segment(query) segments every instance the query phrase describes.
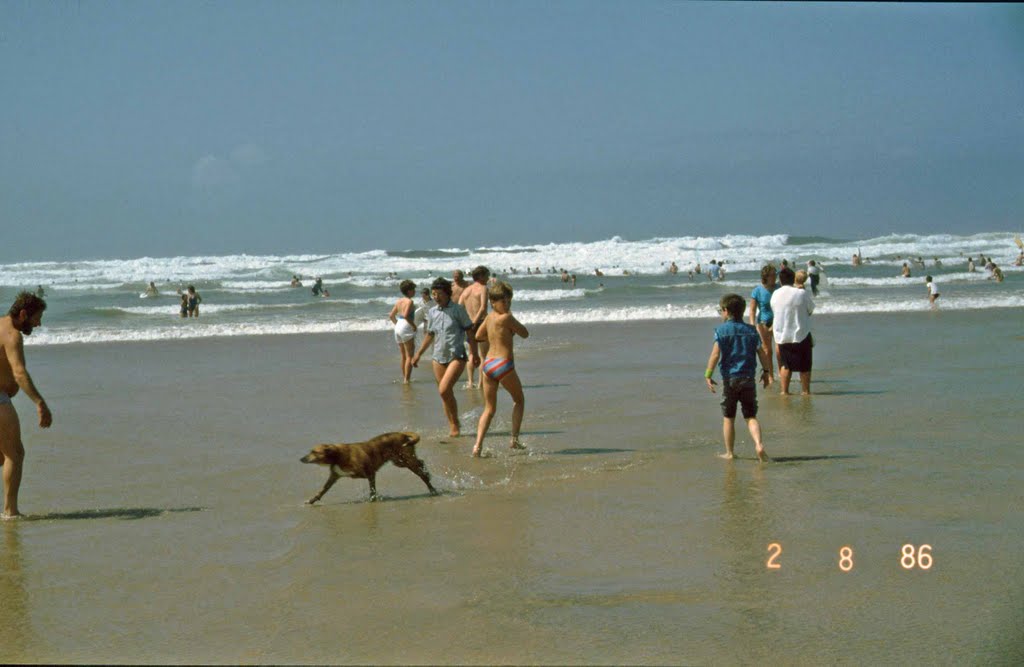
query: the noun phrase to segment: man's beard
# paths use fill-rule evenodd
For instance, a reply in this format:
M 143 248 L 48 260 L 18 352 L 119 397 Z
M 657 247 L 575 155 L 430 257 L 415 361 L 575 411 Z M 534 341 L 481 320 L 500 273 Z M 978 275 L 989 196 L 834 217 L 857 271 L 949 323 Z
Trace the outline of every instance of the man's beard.
M 29 322 L 24 322 L 19 329 L 24 336 L 30 336 L 35 327 Z

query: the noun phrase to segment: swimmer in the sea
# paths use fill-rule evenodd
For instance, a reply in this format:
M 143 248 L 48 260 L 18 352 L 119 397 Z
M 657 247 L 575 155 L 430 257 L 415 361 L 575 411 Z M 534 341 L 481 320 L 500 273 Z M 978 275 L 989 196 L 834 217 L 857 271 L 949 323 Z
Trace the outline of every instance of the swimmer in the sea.
M 519 439 L 525 404 L 521 382 L 514 365 L 513 342 L 515 334 L 527 339 L 529 331 L 511 314 L 512 288 L 506 283 L 499 281 L 488 290 L 488 297 L 492 309 L 477 332 L 476 337 L 479 342 L 488 342 L 490 347 L 482 368 L 485 406 L 478 424 L 477 439 L 473 449 L 473 456 L 481 456 L 484 439 L 496 410 L 497 393 L 499 385 L 506 389 L 514 401 L 510 445 L 514 449 L 524 448 Z
M 198 318 L 199 316 L 199 305 L 202 301 L 202 297 L 197 293 L 193 285 L 188 285 L 186 294 L 187 312 L 188 316 Z

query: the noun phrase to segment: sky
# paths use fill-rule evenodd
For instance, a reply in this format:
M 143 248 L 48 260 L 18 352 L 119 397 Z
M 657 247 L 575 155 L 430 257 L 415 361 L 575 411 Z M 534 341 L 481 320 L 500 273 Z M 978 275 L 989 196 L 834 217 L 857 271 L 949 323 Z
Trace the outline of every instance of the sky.
M 0 262 L 186 255 L 330 253 L 376 249 L 464 248 L 608 239 L 782 233 L 858 240 L 891 233 L 956 233 L 1020 230 L 1024 225 L 1024 8 L 1011 5 L 542 1 L 146 1 L 0 1 Z

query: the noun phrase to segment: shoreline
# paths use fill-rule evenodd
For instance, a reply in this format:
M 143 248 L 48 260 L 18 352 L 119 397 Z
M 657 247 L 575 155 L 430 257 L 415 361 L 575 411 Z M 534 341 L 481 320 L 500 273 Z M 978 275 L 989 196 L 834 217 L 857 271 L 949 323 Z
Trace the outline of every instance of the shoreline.
M 94 346 L 103 347 L 118 345 L 152 345 L 195 344 L 201 342 L 236 341 L 240 343 L 260 340 L 291 339 L 297 337 L 311 338 L 360 335 L 387 337 L 391 328 L 383 324 L 380 329 L 363 329 L 340 331 L 282 332 L 200 335 L 165 338 L 131 339 L 45 343 L 33 343 L 29 337 L 25 339 L 25 350 L 37 350 Z M 1003 306 L 983 304 L 975 308 L 951 310 L 942 308 L 941 302 L 937 309 L 930 309 L 925 296 L 921 301 L 921 308 L 913 311 L 891 311 L 869 310 L 858 312 L 814 313 L 814 325 L 834 319 L 843 320 L 848 318 L 899 317 L 972 317 L 982 310 L 1019 310 L 1021 306 L 1013 304 Z M 616 320 L 580 321 L 569 323 L 524 323 L 531 327 L 556 329 L 560 327 L 645 326 L 658 324 L 668 327 L 690 323 L 695 324 L 705 323 L 715 327 L 720 321 L 716 316 L 689 317 Z

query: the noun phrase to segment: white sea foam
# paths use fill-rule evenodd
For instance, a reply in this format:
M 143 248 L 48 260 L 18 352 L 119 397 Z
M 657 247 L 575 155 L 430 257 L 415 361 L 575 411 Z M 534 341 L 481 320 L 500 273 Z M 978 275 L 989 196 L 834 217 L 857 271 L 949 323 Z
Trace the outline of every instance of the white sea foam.
M 984 272 L 970 273 L 940 273 L 938 269 L 927 272 L 920 269 L 909 278 L 898 276 L 875 278 L 858 276 L 839 278 L 828 278 L 828 285 L 839 287 L 900 287 L 911 286 L 915 288 L 922 288 L 926 275 L 931 275 L 939 282 L 944 284 L 957 283 L 969 283 L 984 282 L 987 276 Z
M 220 290 L 227 292 L 236 292 L 240 293 L 249 292 L 283 292 L 292 289 L 302 289 L 300 288 L 292 288 L 289 280 L 265 280 L 255 281 L 251 280 L 241 281 L 235 281 L 225 280 L 221 281 Z
M 827 286 L 818 303 L 818 314 L 922 310 L 927 307 L 923 284 L 925 273 L 932 273 L 940 285 L 942 310 L 1019 306 L 1024 299 L 1019 280 L 1022 268 L 1011 266 L 1016 250 L 1010 232 L 965 237 L 900 235 L 850 242 L 794 240 L 784 235 L 663 238 L 632 242 L 617 238 L 594 242 L 470 249 L 453 256 L 433 251 L 407 251 L 394 256 L 382 250 L 324 255 L 190 257 L 0 264 L 0 288 L 30 289 L 39 283 L 52 290 L 46 322 L 29 343 L 38 344 L 383 330 L 389 326 L 382 314 L 395 302 L 399 278 L 412 278 L 422 287 L 438 275 L 449 276 L 452 269 L 484 264 L 499 274 L 513 266 L 520 272 L 507 278 L 516 288 L 516 315 L 529 324 L 713 318 L 719 294 L 731 291 L 747 296 L 755 283 L 751 273 L 765 260 L 786 257 L 798 265 L 810 257 L 840 256 L 844 264 L 826 272 Z M 728 259 L 729 279 L 712 283 L 704 277 L 667 276 L 668 263 L 674 260 L 685 273 L 698 259 L 705 268 L 710 258 Z M 194 283 L 205 297 L 200 321 L 180 322 L 175 286 Z M 984 270 L 968 275 L 963 255 L 993 255 L 1008 277 L 1002 286 L 987 281 Z M 898 276 L 897 254 L 943 257 L 944 267 L 914 268 L 913 279 Z M 587 278 L 576 288 L 560 283 L 557 274 L 525 274 L 525 267 L 565 268 Z M 857 272 L 846 265 L 848 256 L 859 249 L 868 257 L 877 250 L 877 261 Z M 314 275 L 322 275 L 334 298 L 311 299 L 308 290 Z M 137 297 L 151 279 L 161 288 L 160 298 L 139 301 Z M 295 290 L 288 285 L 292 274 L 302 274 L 307 286 Z M 593 288 L 595 266 L 605 271 L 604 288 Z M 124 313 L 115 323 L 103 314 Z M 641 278 L 622 276 L 625 268 Z
M 831 314 L 901 312 L 916 311 L 926 311 L 931 308 L 922 286 L 921 295 L 914 298 L 901 298 L 882 301 L 861 298 L 839 301 L 816 302 L 815 316 Z M 1004 295 L 981 297 L 966 295 L 950 295 L 944 292 L 939 300 L 939 310 L 958 311 L 981 310 L 1003 308 L 1011 308 L 1024 306 L 1024 294 Z
M 347 284 L 359 287 L 376 288 L 393 288 L 397 296 L 398 293 L 398 286 L 404 278 L 394 278 L 374 276 L 355 276 L 351 277 L 339 277 L 334 279 L 334 282 Z M 420 288 L 428 285 L 416 285 Z
M 178 326 L 130 330 L 122 328 L 98 328 L 70 330 L 47 330 L 41 329 L 25 340 L 27 345 L 58 345 L 80 343 L 98 343 L 182 340 L 222 337 L 339 333 L 359 331 L 383 331 L 389 328 L 383 318 L 372 320 L 331 321 L 286 323 L 265 321 L 230 323 L 206 323 L 189 320 L 181 321 Z
M 668 320 L 718 318 L 717 304 L 697 305 L 680 305 L 667 303 L 663 305 L 630 307 L 599 307 L 580 309 L 543 309 L 518 313 L 516 317 L 526 324 L 552 324 L 654 320 Z M 921 296 L 892 298 L 882 300 L 866 297 L 857 297 L 840 300 L 817 299 L 815 315 L 917 311 L 924 311 L 931 308 L 921 285 Z M 943 295 L 940 301 L 940 310 L 971 310 L 1019 307 L 1024 306 L 1024 293 L 1018 292 L 979 297 L 974 295 Z
M 586 290 L 579 288 L 571 288 L 573 289 L 535 290 L 522 289 L 514 292 L 513 300 L 518 302 L 527 301 L 553 301 L 584 298 Z
M 554 324 L 666 320 L 709 318 L 718 316 L 716 305 L 684 305 L 664 304 L 657 306 L 616 307 L 599 307 L 583 309 L 548 309 L 518 313 L 516 317 L 526 324 Z
M 359 299 L 337 299 L 338 302 L 347 304 L 356 305 L 382 304 L 392 306 L 399 297 L 397 294 L 392 297 L 388 296 Z M 420 306 L 418 302 L 416 306 Z
M 102 290 L 114 285 L 144 285 L 152 280 L 164 284 L 227 282 L 230 289 L 263 289 L 280 285 L 294 274 L 301 274 L 307 282 L 311 276 L 322 275 L 326 282 L 345 282 L 364 287 L 396 287 L 398 280 L 385 277 L 390 271 L 402 276 L 448 276 L 454 268 L 468 269 L 481 263 L 499 272 L 515 266 L 526 279 L 525 267 L 564 268 L 578 275 L 592 275 L 597 267 L 610 276 L 625 269 L 645 275 L 664 273 L 671 260 L 686 272 L 699 261 L 704 268 L 711 259 L 725 259 L 729 270 L 757 271 L 763 262 L 787 258 L 797 263 L 813 258 L 829 263 L 848 263 L 852 254 L 860 250 L 865 257 L 892 264 L 894 256 L 940 257 L 945 264 L 965 262 L 967 254 L 993 256 L 1000 265 L 1010 264 L 1017 253 L 1013 233 L 1001 232 L 964 236 L 942 235 L 896 235 L 849 242 L 824 241 L 791 245 L 789 236 L 783 235 L 656 238 L 631 242 L 618 237 L 601 241 L 483 248 L 472 250 L 456 250 L 460 256 L 392 256 L 383 250 L 325 255 L 256 256 L 252 255 L 121 259 L 0 264 L 0 286 L 23 288 L 39 284 L 77 289 L 89 286 Z M 266 286 L 259 284 L 262 277 L 271 283 Z

